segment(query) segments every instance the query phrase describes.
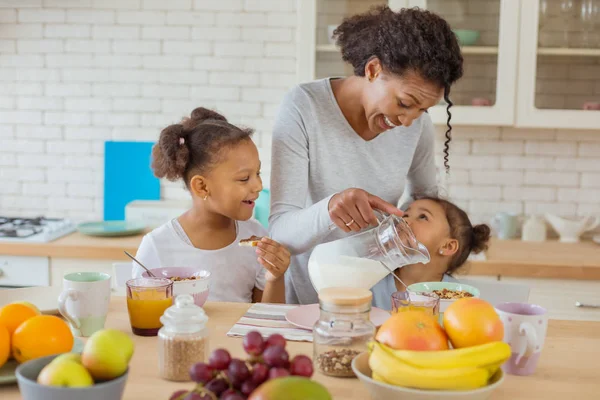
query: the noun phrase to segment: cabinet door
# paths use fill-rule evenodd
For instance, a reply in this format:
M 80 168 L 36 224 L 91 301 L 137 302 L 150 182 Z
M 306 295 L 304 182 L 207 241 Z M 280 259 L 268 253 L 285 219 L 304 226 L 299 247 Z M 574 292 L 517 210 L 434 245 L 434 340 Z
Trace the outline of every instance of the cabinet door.
M 518 75 L 518 95 L 516 125 L 522 127 L 572 128 L 581 129 L 600 129 L 600 0 L 529 0 L 521 2 L 520 41 Z
M 515 108 L 519 9 L 513 0 L 410 0 L 409 5 L 427 9 L 441 16 L 447 20 L 459 38 L 464 59 L 464 76 L 451 88 L 450 99 L 454 105 L 451 109 L 453 123 L 464 125 L 513 125 Z M 447 120 L 446 103 L 443 102 L 429 110 L 434 123 L 445 125 Z
M 303 0 L 298 2 L 298 16 L 299 14 L 297 53 L 297 82 L 304 82 L 321 78 L 339 76 L 349 76 L 353 74 L 352 68 L 342 61 L 340 52 L 331 39 L 331 31 L 346 17 L 368 11 L 372 6 L 388 4 L 391 9 L 398 9 L 408 5 L 408 0 Z

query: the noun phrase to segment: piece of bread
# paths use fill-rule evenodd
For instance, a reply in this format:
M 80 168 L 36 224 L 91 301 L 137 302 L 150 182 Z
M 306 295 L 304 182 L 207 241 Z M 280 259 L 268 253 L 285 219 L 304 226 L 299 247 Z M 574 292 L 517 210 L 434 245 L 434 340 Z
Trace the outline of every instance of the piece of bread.
M 262 237 L 253 235 L 249 238 L 240 240 L 239 245 L 239 246 L 243 246 L 256 247 L 260 241 L 261 241 Z

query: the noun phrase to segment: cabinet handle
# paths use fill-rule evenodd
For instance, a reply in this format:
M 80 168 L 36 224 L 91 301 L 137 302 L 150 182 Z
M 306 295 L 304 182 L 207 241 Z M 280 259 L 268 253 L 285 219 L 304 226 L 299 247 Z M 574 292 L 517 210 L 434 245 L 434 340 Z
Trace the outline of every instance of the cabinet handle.
M 576 307 L 583 308 L 600 308 L 600 304 L 588 304 L 582 303 L 578 301 L 575 304 Z

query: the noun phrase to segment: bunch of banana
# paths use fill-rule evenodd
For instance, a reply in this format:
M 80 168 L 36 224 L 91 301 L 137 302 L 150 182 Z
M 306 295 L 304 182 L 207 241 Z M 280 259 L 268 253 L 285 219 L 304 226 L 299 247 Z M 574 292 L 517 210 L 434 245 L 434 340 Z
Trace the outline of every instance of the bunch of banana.
M 482 345 L 459 349 L 435 351 L 422 351 L 394 350 L 383 344 L 376 342 L 369 343 L 370 354 L 369 359 L 369 365 L 372 371 L 373 379 L 399 386 L 423 389 L 452 390 L 467 390 L 479 388 L 487 385 L 488 381 L 497 371 L 504 362 L 510 357 L 511 352 L 509 344 L 499 341 Z

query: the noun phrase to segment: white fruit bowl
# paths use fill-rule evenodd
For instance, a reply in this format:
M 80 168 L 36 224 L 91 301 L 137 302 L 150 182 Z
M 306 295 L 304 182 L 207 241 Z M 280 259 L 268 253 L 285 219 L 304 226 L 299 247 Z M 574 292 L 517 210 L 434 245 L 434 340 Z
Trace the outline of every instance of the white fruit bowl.
M 364 352 L 354 358 L 352 365 L 352 369 L 361 382 L 366 386 L 373 400 L 437 400 L 441 399 L 466 400 L 486 400 L 490 398 L 492 394 L 504 381 L 504 374 L 501 368 L 493 377 L 489 384 L 482 388 L 471 390 L 454 391 L 440 390 L 424 390 L 409 388 L 387 384 L 382 382 L 376 381 L 371 378 L 372 372 L 368 364 L 369 352 Z

